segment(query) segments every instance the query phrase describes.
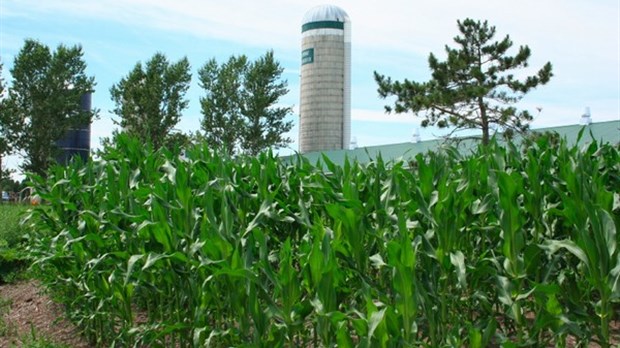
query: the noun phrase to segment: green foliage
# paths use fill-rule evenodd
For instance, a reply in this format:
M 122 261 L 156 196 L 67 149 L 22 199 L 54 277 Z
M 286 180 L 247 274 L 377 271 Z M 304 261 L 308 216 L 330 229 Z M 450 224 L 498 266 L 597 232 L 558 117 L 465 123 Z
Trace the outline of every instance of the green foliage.
M 62 344 L 57 344 L 52 342 L 52 341 L 42 337 L 37 337 L 35 333 L 31 333 L 31 336 L 25 337 L 21 339 L 20 346 L 22 348 L 69 348 L 69 346 Z
M 0 100 L 4 99 L 4 83 L 2 77 L 2 73 L 3 65 L 1 61 L 0 62 L 0 98 L 1 96 Z
M 10 175 L 9 171 L 4 169 L 2 158 L 11 153 L 12 145 L 10 128 L 11 123 L 11 115 L 6 112 L 4 85 L 2 74 L 3 65 L 0 60 L 0 192 L 4 190 L 3 181 Z
M 0 234 L 0 284 L 7 282 L 11 282 L 15 277 L 19 277 L 19 273 L 23 271 L 30 263 L 26 253 L 21 244 L 26 238 L 26 228 L 21 225 L 21 220 L 24 216 L 28 208 L 25 206 L 17 205 L 1 204 L 0 207 Z
M 185 96 L 191 80 L 190 65 L 186 57 L 175 63 L 170 63 L 163 53 L 156 53 L 150 60 L 146 62 L 144 68 L 139 61 L 130 73 L 119 82 L 111 87 L 110 92 L 115 105 L 114 113 L 120 117 L 118 124 L 122 127 L 122 131 L 137 137 L 144 143 L 150 143 L 156 148 L 163 146 L 172 129 L 179 121 L 183 110 L 187 108 L 188 102 Z
M 582 347 L 592 343 L 610 346 L 609 322 L 618 316 L 620 296 L 620 255 L 618 247 L 620 221 L 619 148 L 593 141 L 583 148 L 569 147 L 562 138 L 552 147 L 544 136 L 534 140 L 524 148 L 492 142 L 465 156 L 453 148 L 414 157 L 413 166 L 377 159 L 367 165 L 347 162 L 340 168 L 325 158 L 315 167 L 299 156 L 284 162 L 265 152 L 255 157 L 219 155 L 204 144 L 190 149 L 183 158 L 164 149 L 153 152 L 134 139 L 123 138 L 86 167 L 55 168 L 47 180 L 33 176 L 36 190 L 50 205 L 36 209 L 28 221 L 40 232 L 32 238 L 32 254 L 47 284 L 67 306 L 69 314 L 99 346 L 221 346 L 406 347 L 565 346 L 569 340 Z
M 8 204 L 0 204 L 0 227 L 0 241 L 4 241 L 8 246 L 12 247 L 19 243 L 24 237 L 24 227 L 19 223 L 28 209 L 28 206 Z
M 280 80 L 283 69 L 273 56 L 273 52 L 269 51 L 254 62 L 249 62 L 245 55 L 237 57 L 233 56 L 225 63 L 219 65 L 215 59 L 209 60 L 199 71 L 200 84 L 207 96 L 200 98 L 203 117 L 202 126 L 207 142 L 214 148 L 224 147 L 231 154 L 240 151 L 247 154 L 255 155 L 269 148 L 286 146 L 292 141 L 283 135 L 293 127 L 293 122 L 284 120 L 292 111 L 292 107 L 276 107 L 278 100 L 288 92 L 287 83 Z
M 200 86 L 207 92 L 205 97 L 200 99 L 202 113 L 204 117 L 201 122 L 201 127 L 205 134 L 205 139 L 212 148 L 225 148 L 228 153 L 234 153 L 240 131 L 243 123 L 241 112 L 241 96 L 239 92 L 242 87 L 242 79 L 248 64 L 246 55 L 238 57 L 231 56 L 227 62 L 219 65 L 215 59 L 210 60 L 198 71 Z
M 26 253 L 20 248 L 9 248 L 0 240 L 0 284 L 12 282 L 23 277 L 22 273 L 30 263 Z
M 67 47 L 61 44 L 53 52 L 46 46 L 36 41 L 28 39 L 15 58 L 11 71 L 12 80 L 7 99 L 5 100 L 1 118 L 4 136 L 10 141 L 14 149 L 23 151 L 25 158 L 22 169 L 44 175 L 47 169 L 54 161 L 57 149 L 54 142 L 63 137 L 67 130 L 89 122 L 96 116 L 96 112 L 87 112 L 81 109 L 80 103 L 82 95 L 93 92 L 95 83 L 94 78 L 86 75 L 86 64 L 83 58 L 83 52 L 80 46 Z
M 30 333 L 21 335 L 16 332 L 16 328 L 13 323 L 7 323 L 0 317 L 0 337 L 11 337 L 7 348 L 70 348 L 66 345 L 62 344 L 57 344 L 46 338 L 39 335 L 34 327 L 32 325 L 31 328 Z M 3 315 L 5 311 L 10 311 L 10 301 L 7 301 L 0 298 L 0 316 Z
M 26 187 L 26 183 L 17 181 L 12 179 L 11 177 L 6 177 L 6 176 L 1 180 L 0 181 L 0 187 L 3 191 L 12 192 L 16 193 L 17 192 Z
M 395 106 L 386 106 L 386 111 L 400 113 L 411 111 L 416 114 L 422 111 L 427 111 L 421 124 L 424 127 L 435 125 L 441 128 L 448 127 L 455 127 L 455 131 L 462 129 L 481 129 L 484 145 L 489 142 L 491 125 L 496 125 L 508 135 L 514 132 L 522 132 L 528 129 L 532 116 L 526 111 L 519 111 L 511 105 L 516 103 L 527 93 L 538 86 L 546 84 L 552 76 L 552 65 L 548 63 L 534 75 L 519 80 L 514 75 L 515 70 L 527 67 L 531 53 L 528 46 L 520 46 L 515 56 L 508 55 L 508 51 L 514 44 L 508 36 L 499 41 L 492 41 L 496 31 L 495 27 L 483 22 L 467 19 L 457 22 L 461 35 L 454 38 L 459 48 L 445 47 L 447 57 L 446 61 L 440 61 L 431 53 L 428 60 L 433 77 L 427 82 L 416 82 L 405 79 L 402 83 L 374 72 L 375 79 L 379 86 L 378 91 L 381 98 L 396 96 Z
M 11 148 L 11 144 L 7 138 L 10 134 L 8 127 L 7 129 L 9 115 L 4 111 L 6 107 L 5 104 L 5 92 L 4 81 L 2 75 L 3 65 L 0 60 L 0 170 L 2 170 L 2 157 L 10 152 Z M 2 177 L 0 174 L 0 180 Z

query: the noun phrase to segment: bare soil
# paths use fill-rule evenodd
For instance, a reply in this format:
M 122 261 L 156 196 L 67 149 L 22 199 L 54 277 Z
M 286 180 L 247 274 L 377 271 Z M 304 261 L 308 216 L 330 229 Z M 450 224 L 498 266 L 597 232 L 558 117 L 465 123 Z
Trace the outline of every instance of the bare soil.
M 39 338 L 43 338 L 52 343 L 77 348 L 86 348 L 91 347 L 81 335 L 74 325 L 65 319 L 62 307 L 54 302 L 43 292 L 37 281 L 31 280 L 10 284 L 5 284 L 0 286 L 0 331 L 0 347 L 22 347 L 28 340 L 32 340 L 32 332 Z

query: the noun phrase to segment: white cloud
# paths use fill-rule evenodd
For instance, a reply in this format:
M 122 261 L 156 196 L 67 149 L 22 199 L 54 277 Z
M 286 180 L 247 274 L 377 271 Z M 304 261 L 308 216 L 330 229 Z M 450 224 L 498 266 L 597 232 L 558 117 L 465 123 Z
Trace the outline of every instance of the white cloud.
M 491 2 L 480 0 L 461 2 L 442 0 L 431 2 L 418 2 L 402 0 L 367 1 L 335 0 L 334 4 L 340 6 L 348 12 L 352 20 L 354 46 L 414 52 L 426 55 L 430 51 L 440 50 L 456 34 L 456 20 L 466 17 L 488 19 L 491 24 L 497 25 L 499 34 L 511 33 L 516 43 L 529 43 L 544 51 L 559 48 L 565 51 L 585 50 L 615 42 L 617 48 L 617 20 L 618 4 L 614 1 L 581 2 L 577 1 L 543 1 L 527 0 L 516 2 Z M 19 8 L 35 11 L 101 18 L 137 26 L 179 31 L 197 36 L 237 41 L 246 44 L 293 48 L 298 46 L 300 26 L 303 14 L 313 6 L 323 4 L 323 0 L 300 2 L 289 0 L 248 1 L 244 0 L 214 1 L 188 0 L 106 0 L 94 1 L 72 0 L 20 0 Z M 4 10 L 14 16 L 19 12 L 6 5 Z M 20 15 L 29 14 L 24 9 Z
M 452 44 L 452 39 L 457 33 L 456 20 L 466 17 L 485 19 L 497 27 L 499 38 L 509 33 L 516 46 L 527 43 L 532 49 L 531 67 L 533 71 L 549 60 L 554 64 L 556 75 L 554 79 L 569 84 L 613 78 L 617 82 L 620 72 L 618 65 L 620 38 L 618 19 L 619 3 L 610 0 L 591 2 L 557 0 L 545 1 L 492 2 L 481 0 L 462 2 L 443 0 L 428 2 L 399 0 L 369 1 L 334 0 L 333 3 L 345 9 L 353 20 L 353 61 L 367 59 L 361 54 L 379 57 L 369 61 L 378 62 L 376 69 L 381 71 L 382 65 L 397 64 L 403 69 L 402 60 L 426 68 L 426 56 L 431 52 L 441 55 L 445 44 Z M 154 28 L 196 37 L 229 41 L 244 45 L 296 52 L 299 46 L 301 20 L 305 12 L 324 0 L 301 2 L 289 0 L 270 0 L 249 2 L 244 0 L 214 1 L 188 0 L 106 0 L 94 1 L 72 0 L 24 0 L 17 3 L 3 4 L 3 10 L 13 16 L 20 15 L 29 16 L 36 11 L 48 14 L 102 19 L 124 24 L 139 30 Z M 402 57 L 395 63 L 393 57 Z

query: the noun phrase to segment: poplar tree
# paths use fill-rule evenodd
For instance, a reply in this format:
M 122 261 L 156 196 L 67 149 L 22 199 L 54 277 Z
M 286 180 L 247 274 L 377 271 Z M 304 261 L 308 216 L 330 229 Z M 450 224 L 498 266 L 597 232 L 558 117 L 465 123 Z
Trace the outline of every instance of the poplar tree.
M 163 53 L 157 53 L 143 65 L 139 61 L 127 76 L 122 79 L 110 89 L 111 97 L 115 105 L 113 112 L 120 117 L 120 121 L 114 121 L 122 127 L 122 132 L 138 137 L 142 142 L 151 144 L 156 149 L 164 145 L 171 132 L 180 120 L 183 110 L 187 108 L 189 103 L 185 96 L 191 81 L 190 65 L 186 57 L 175 63 L 170 63 Z
M 284 68 L 274 59 L 273 51 L 269 51 L 263 56 L 250 63 L 246 56 L 230 57 L 228 61 L 220 65 L 213 59 L 209 60 L 199 71 L 200 86 L 205 90 L 205 96 L 200 99 L 203 118 L 201 124 L 207 142 L 214 147 L 222 147 L 230 153 L 242 152 L 247 154 L 254 155 L 268 148 L 285 146 L 292 141 L 284 135 L 293 127 L 293 122 L 285 119 L 293 112 L 291 107 L 277 106 L 279 99 L 288 93 L 287 82 L 280 79 Z
M 24 170 L 33 172 L 44 176 L 49 166 L 53 163 L 58 150 L 55 142 L 63 137 L 68 130 L 90 122 L 97 115 L 97 111 L 86 111 L 81 108 L 81 95 L 93 92 L 95 84 L 94 77 L 88 76 L 81 46 L 77 45 L 70 47 L 60 44 L 53 53 L 46 45 L 28 38 L 15 58 L 11 72 L 11 82 L 7 97 L 2 108 L 2 131 L 14 149 L 24 154 L 24 161 L 21 166 Z
M 11 123 L 9 118 L 10 114 L 6 112 L 5 100 L 4 87 L 2 76 L 3 65 L 0 60 L 0 193 L 3 187 L 2 183 L 4 178 L 8 176 L 8 171 L 4 170 L 3 162 L 3 158 L 10 153 L 12 145 L 10 139 L 10 133 Z
M 242 135 L 243 122 L 241 112 L 242 96 L 240 92 L 243 85 L 243 78 L 247 70 L 247 57 L 243 55 L 239 57 L 231 56 L 228 61 L 220 65 L 214 58 L 209 60 L 198 72 L 199 83 L 205 92 L 205 96 L 200 98 L 201 110 L 203 117 L 201 121 L 201 128 L 204 133 L 205 141 L 213 148 L 222 148 L 230 154 L 236 153 L 238 146 L 238 142 Z
M 507 54 L 513 43 L 508 35 L 498 41 L 494 41 L 496 28 L 485 22 L 466 19 L 457 23 L 460 34 L 454 38 L 457 48 L 445 47 L 447 57 L 446 61 L 441 61 L 433 54 L 429 54 L 428 63 L 433 75 L 429 81 L 421 82 L 406 80 L 399 82 L 374 72 L 375 79 L 378 84 L 378 93 L 381 98 L 396 97 L 394 104 L 385 106 L 387 112 L 404 113 L 410 111 L 422 117 L 421 127 L 434 125 L 440 128 L 454 127 L 454 131 L 465 129 L 481 129 L 483 143 L 488 144 L 492 124 L 507 134 L 526 131 L 533 117 L 527 110 L 519 111 L 514 105 L 527 93 L 538 86 L 546 84 L 552 76 L 552 65 L 548 61 L 536 74 L 519 79 L 515 76 L 516 70 L 528 67 L 528 60 L 532 54 L 528 46 L 520 46 L 515 55 Z

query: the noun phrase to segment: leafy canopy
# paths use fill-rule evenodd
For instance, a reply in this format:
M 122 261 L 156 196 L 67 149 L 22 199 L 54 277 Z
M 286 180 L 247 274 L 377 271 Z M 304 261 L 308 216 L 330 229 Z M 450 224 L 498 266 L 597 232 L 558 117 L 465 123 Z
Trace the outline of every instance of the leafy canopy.
M 283 69 L 273 56 L 273 51 L 268 52 L 251 63 L 245 55 L 237 57 L 231 56 L 227 62 L 219 65 L 215 59 L 209 60 L 199 71 L 200 86 L 205 90 L 206 95 L 200 99 L 203 117 L 201 124 L 207 142 L 213 147 L 224 147 L 230 154 L 240 151 L 253 155 L 268 148 L 285 146 L 292 141 L 283 134 L 292 129 L 293 123 L 285 118 L 292 113 L 292 107 L 277 107 L 278 100 L 288 92 L 286 81 L 280 80 Z
M 28 38 L 15 58 L 11 73 L 12 79 L 7 99 L 4 102 L 2 114 L 2 131 L 14 149 L 22 152 L 25 156 L 22 169 L 43 175 L 53 162 L 58 149 L 55 142 L 63 137 L 68 130 L 90 122 L 97 115 L 97 111 L 81 110 L 81 97 L 85 94 L 93 92 L 95 84 L 94 79 L 86 74 L 86 64 L 83 58 L 83 52 L 80 46 L 67 47 L 61 44 L 52 52 L 47 46 Z
M 162 147 L 170 133 L 179 121 L 183 110 L 188 107 L 188 100 L 184 97 L 190 85 L 191 77 L 189 61 L 185 57 L 174 63 L 170 63 L 163 53 L 157 53 L 143 66 L 139 61 L 130 73 L 110 89 L 111 97 L 115 105 L 113 112 L 120 117 L 120 121 L 114 121 L 121 126 L 123 132 L 137 137 L 144 143 L 150 143 L 156 148 Z
M 2 169 L 1 162 L 1 158 L 6 154 L 10 153 L 12 143 L 9 141 L 10 133 L 10 114 L 6 112 L 4 86 L 4 82 L 2 78 L 3 63 L 0 60 L 0 170 Z
M 6 119 L 9 115 L 5 112 L 5 108 L 4 104 L 5 102 L 4 87 L 4 82 L 2 78 L 2 74 L 3 66 L 2 62 L 0 60 L 0 158 L 5 154 L 10 151 L 10 143 L 8 142 L 7 135 Z M 1 164 L 0 167 L 1 170 Z
M 519 79 L 514 74 L 515 70 L 528 67 L 528 60 L 531 54 L 529 46 L 520 46 L 515 56 L 509 56 L 508 51 L 514 45 L 508 35 L 499 41 L 493 41 L 496 31 L 495 27 L 483 22 L 467 19 L 457 22 L 460 35 L 455 37 L 457 48 L 445 47 L 447 58 L 444 62 L 431 53 L 428 58 L 429 66 L 432 72 L 432 78 L 424 83 L 407 80 L 400 82 L 374 72 L 375 79 L 379 86 L 378 91 L 381 98 L 396 96 L 394 105 L 385 107 L 387 112 L 404 113 L 410 111 L 416 114 L 426 110 L 421 126 L 425 127 L 435 125 L 441 128 L 454 127 L 456 131 L 464 129 L 481 129 L 483 143 L 488 144 L 490 125 L 496 125 L 508 134 L 526 131 L 532 118 L 530 112 L 517 110 L 513 105 L 527 93 L 538 86 L 546 84 L 552 76 L 552 65 L 548 62 L 534 75 Z
M 3 157 L 11 152 L 11 143 L 9 139 L 10 135 L 9 132 L 10 128 L 9 123 L 10 119 L 9 118 L 10 114 L 6 113 L 4 89 L 4 83 L 2 77 L 3 64 L 0 60 L 0 191 L 2 191 L 2 183 L 4 179 L 9 173 L 5 171 L 2 162 Z

